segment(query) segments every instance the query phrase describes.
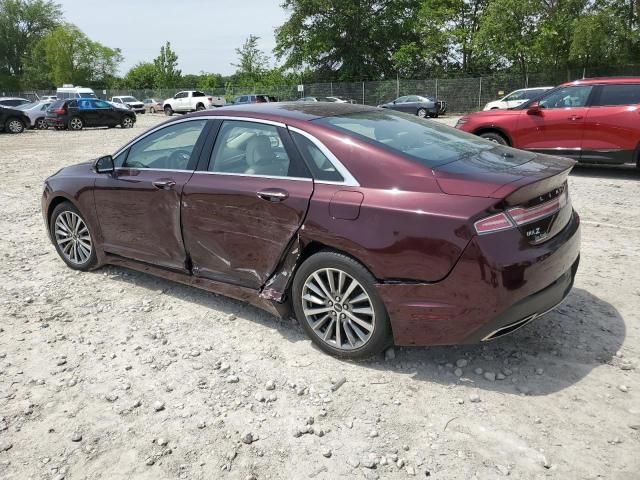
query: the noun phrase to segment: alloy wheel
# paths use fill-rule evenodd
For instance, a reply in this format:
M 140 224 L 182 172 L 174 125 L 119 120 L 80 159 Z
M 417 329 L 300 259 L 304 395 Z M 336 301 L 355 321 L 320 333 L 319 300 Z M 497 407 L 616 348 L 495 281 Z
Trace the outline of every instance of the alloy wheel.
M 41 118 L 36 121 L 36 126 L 35 124 L 36 129 L 38 129 L 43 130 L 48 128 L 48 126 L 44 118 Z
M 417 116 L 421 118 L 425 118 L 427 114 L 426 110 L 424 109 L 419 109 L 417 113 Z
M 91 257 L 92 251 L 92 243 L 89 231 L 83 219 L 75 213 L 67 210 L 60 213 L 55 222 L 55 229 L 54 234 L 56 243 L 65 259 L 75 265 L 82 265 Z
M 18 120 L 11 120 L 8 124 L 7 129 L 12 133 L 20 133 L 24 130 L 24 125 Z
M 132 128 L 133 126 L 133 120 L 129 117 L 127 117 L 122 120 L 122 126 L 125 128 Z
M 305 281 L 302 291 L 302 305 L 305 319 L 317 337 L 332 347 L 344 350 L 353 350 L 361 347 L 369 341 L 375 328 L 375 310 L 370 296 L 359 282 L 345 271 L 335 268 L 322 268 L 312 273 Z
M 75 130 L 81 130 L 83 126 L 83 123 L 81 119 L 77 117 L 75 117 L 70 120 L 69 125 L 70 129 Z

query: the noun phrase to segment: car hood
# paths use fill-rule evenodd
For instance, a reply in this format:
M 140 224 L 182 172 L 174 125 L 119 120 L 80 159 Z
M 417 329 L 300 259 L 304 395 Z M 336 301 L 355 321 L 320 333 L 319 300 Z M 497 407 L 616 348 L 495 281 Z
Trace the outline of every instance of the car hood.
M 64 167 L 50 177 L 59 176 L 74 176 L 89 173 L 93 168 L 94 160 L 84 162 Z
M 571 169 L 575 165 L 575 161 L 565 158 L 533 153 L 502 146 L 496 146 L 495 148 L 442 165 L 434 169 L 434 175 L 437 182 L 442 191 L 448 194 L 492 198 L 504 198 L 523 186 L 561 173 Z

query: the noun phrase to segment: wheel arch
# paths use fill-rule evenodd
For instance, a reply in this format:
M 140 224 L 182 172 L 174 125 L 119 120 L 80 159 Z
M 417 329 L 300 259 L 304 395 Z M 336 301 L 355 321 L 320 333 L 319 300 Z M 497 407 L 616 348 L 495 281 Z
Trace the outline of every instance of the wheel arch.
M 501 135 L 507 142 L 508 146 L 512 146 L 513 142 L 511 137 L 505 130 L 501 128 L 496 126 L 491 125 L 487 126 L 480 127 L 473 131 L 473 135 L 474 134 L 479 136 L 484 133 L 495 133 Z

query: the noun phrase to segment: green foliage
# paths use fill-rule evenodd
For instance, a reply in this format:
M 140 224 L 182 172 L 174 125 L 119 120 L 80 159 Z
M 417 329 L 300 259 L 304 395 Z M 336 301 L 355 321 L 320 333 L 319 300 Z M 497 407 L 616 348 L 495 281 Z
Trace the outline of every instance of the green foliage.
M 52 30 L 61 20 L 61 10 L 59 5 L 51 1 L 39 0 L 0 0 L 0 87 L 9 88 L 18 88 L 23 72 L 23 59 L 46 33 Z
M 25 74 L 30 84 L 42 85 L 46 82 L 52 87 L 59 86 L 65 83 L 71 83 L 76 85 L 91 86 L 107 85 L 115 75 L 118 65 L 123 60 L 119 49 L 113 49 L 91 40 L 75 26 L 70 24 L 62 24 L 45 35 L 39 40 L 25 60 Z
M 167 41 L 165 45 L 161 47 L 159 56 L 155 58 L 153 62 L 156 70 L 155 88 L 174 88 L 178 87 L 182 78 L 181 70 L 177 69 L 178 61 L 178 56 L 171 48 L 170 42 Z
M 123 80 L 124 86 L 131 89 L 153 89 L 155 85 L 157 72 L 154 63 L 142 62 L 137 64 L 128 71 Z
M 238 64 L 231 64 L 237 68 L 235 75 L 236 79 L 242 84 L 250 84 L 258 81 L 268 68 L 269 60 L 266 54 L 258 48 L 258 41 L 260 38 L 254 35 L 250 35 L 240 48 L 236 48 L 235 51 L 238 56 Z

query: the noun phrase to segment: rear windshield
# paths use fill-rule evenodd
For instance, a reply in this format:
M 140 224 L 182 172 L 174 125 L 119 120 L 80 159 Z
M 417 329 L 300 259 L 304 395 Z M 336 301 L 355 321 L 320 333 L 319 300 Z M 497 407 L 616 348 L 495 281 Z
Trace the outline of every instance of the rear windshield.
M 383 110 L 362 112 L 338 116 L 320 118 L 312 121 L 329 126 L 352 135 L 369 143 L 381 146 L 404 155 L 428 167 L 432 168 L 472 155 L 493 149 L 496 145 L 480 138 L 457 130 L 429 120 L 422 119 L 417 116 Z

